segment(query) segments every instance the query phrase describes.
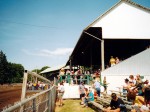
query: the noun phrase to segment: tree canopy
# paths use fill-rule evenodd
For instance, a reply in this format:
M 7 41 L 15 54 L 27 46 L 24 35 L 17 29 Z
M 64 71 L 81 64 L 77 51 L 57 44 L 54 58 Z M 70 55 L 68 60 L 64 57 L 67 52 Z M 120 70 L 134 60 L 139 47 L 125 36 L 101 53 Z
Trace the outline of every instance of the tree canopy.
M 1 51 L 0 52 L 0 84 L 7 83 L 15 83 L 13 82 L 17 83 L 22 82 L 23 75 L 24 69 L 24 67 L 20 64 L 12 63 L 8 62 L 5 54 Z

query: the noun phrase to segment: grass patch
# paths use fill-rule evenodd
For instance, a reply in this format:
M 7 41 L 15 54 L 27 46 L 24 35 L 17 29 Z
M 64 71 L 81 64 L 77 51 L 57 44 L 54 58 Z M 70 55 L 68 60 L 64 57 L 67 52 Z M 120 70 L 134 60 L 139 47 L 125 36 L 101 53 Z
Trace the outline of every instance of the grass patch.
M 86 107 L 83 108 L 83 105 L 80 105 L 80 100 L 64 100 L 64 105 L 60 107 L 58 106 L 59 104 L 59 102 L 56 103 L 56 107 L 55 112 L 96 112 L 96 111 L 89 107 L 88 108 Z

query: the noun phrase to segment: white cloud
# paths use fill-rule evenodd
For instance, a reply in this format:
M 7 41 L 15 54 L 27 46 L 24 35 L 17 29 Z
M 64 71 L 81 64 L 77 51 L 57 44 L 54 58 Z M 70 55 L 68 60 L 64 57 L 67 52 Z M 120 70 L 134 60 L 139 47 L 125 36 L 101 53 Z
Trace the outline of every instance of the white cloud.
M 30 55 L 41 56 L 50 57 L 57 56 L 61 56 L 70 55 L 73 50 L 73 48 L 58 48 L 52 51 L 48 50 L 49 49 L 35 50 L 31 50 L 33 51 L 25 49 L 22 50 L 25 54 Z

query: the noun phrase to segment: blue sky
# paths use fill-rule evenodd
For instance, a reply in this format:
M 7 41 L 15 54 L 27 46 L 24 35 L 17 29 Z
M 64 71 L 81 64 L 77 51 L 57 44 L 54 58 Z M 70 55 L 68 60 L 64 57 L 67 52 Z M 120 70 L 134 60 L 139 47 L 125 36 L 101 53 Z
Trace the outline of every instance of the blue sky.
M 40 68 L 44 66 L 49 66 L 51 67 L 59 65 L 65 64 L 68 59 L 80 36 L 83 29 L 86 27 L 98 17 L 119 1 L 120 0 L 0 0 L 0 48 L 6 55 L 9 62 L 22 64 L 26 69 L 31 70 L 36 68 Z M 131 0 L 146 7 L 150 7 L 150 0 Z

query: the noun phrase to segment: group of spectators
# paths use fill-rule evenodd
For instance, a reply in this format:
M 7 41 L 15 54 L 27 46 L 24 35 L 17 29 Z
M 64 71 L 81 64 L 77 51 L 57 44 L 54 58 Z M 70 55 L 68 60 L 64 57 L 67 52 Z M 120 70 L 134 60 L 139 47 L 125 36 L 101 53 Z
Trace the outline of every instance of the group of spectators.
M 139 111 L 146 112 L 150 112 L 150 88 L 149 81 L 147 80 L 143 80 L 141 76 L 138 73 L 135 77 L 132 75 L 129 76 L 129 80 L 127 77 L 125 80 L 125 85 L 123 85 L 123 94 L 124 92 L 127 96 L 127 100 L 133 103 L 134 107 L 137 107 L 131 111 L 135 112 L 137 111 L 141 112 Z
M 96 71 L 92 74 L 91 75 L 90 71 L 84 71 L 84 73 L 82 69 L 79 69 L 75 71 L 71 71 L 68 69 L 66 70 L 62 68 L 59 73 L 58 77 L 58 81 L 61 82 L 63 80 L 70 84 L 80 84 L 82 82 L 87 83 L 85 82 L 89 82 L 86 80 L 90 80 L 96 77 L 100 77 L 100 73 L 97 71 Z
M 88 82 L 86 81 L 90 79 L 86 77 L 91 77 L 91 75 L 89 71 L 84 71 L 84 74 L 82 69 L 79 69 L 74 72 L 75 71 L 70 71 L 69 69 L 65 70 L 62 68 L 59 73 L 58 77 L 58 81 L 60 82 L 64 80 L 65 81 L 68 83 L 73 85 L 74 84 L 79 84 L 84 81 L 84 82 Z
M 126 95 L 128 102 L 131 102 L 132 104 L 132 108 L 131 112 L 150 112 L 150 88 L 149 81 L 147 80 L 142 80 L 141 76 L 137 74 L 135 78 L 133 75 L 130 75 L 128 80 L 126 77 L 125 81 L 125 85 L 123 85 L 123 94 Z M 95 90 L 96 91 L 92 92 L 92 88 L 85 88 L 83 81 L 79 86 L 79 89 L 81 101 L 81 103 L 84 107 L 88 107 L 88 102 L 90 101 L 94 101 L 94 98 L 98 97 L 96 96 L 100 97 L 101 89 L 100 81 L 96 80 L 93 85 L 93 87 Z M 106 112 L 127 112 L 126 106 L 122 98 L 118 97 L 116 93 L 112 93 L 111 96 L 110 106 L 109 107 L 104 109 L 103 111 Z M 106 82 L 106 78 L 103 79 L 105 79 L 104 82 Z M 105 89 L 104 90 L 105 92 Z
M 132 106 L 131 112 L 150 112 L 150 88 L 149 81 L 147 80 L 142 80 L 141 76 L 138 73 L 138 76 L 137 74 L 135 78 L 133 75 L 130 75 L 128 80 L 128 78 L 125 79 L 125 85 L 123 85 L 123 95 L 125 95 L 126 96 L 128 101 L 132 103 L 132 104 L 131 108 Z M 126 106 L 123 100 L 122 99 L 122 98 L 117 97 L 117 94 L 116 93 L 112 93 L 111 95 L 111 99 L 110 106 L 102 111 L 107 112 L 127 112 Z
M 38 81 L 38 83 L 34 82 L 33 84 L 31 81 L 28 81 L 27 84 L 27 90 L 44 90 L 48 87 L 47 86 L 44 82 Z
M 118 57 L 114 58 L 112 55 L 109 62 L 111 67 L 119 63 L 120 61 Z
M 80 86 L 79 84 L 79 90 L 81 102 L 81 105 L 83 105 L 83 107 L 88 107 L 88 102 L 90 101 L 94 101 L 94 95 L 92 91 L 92 88 L 91 87 L 87 88 L 84 86 L 84 82 L 81 82 Z
M 84 86 L 84 82 L 81 82 L 80 86 L 79 84 L 79 90 L 81 102 L 81 105 L 83 105 L 83 107 L 88 107 L 88 102 L 93 101 L 94 101 L 95 98 L 100 97 L 101 90 L 101 86 L 99 80 L 95 80 L 95 81 L 92 87 L 87 88 Z M 93 90 L 94 87 L 94 92 Z

